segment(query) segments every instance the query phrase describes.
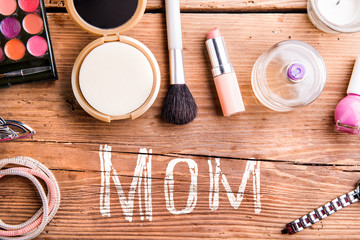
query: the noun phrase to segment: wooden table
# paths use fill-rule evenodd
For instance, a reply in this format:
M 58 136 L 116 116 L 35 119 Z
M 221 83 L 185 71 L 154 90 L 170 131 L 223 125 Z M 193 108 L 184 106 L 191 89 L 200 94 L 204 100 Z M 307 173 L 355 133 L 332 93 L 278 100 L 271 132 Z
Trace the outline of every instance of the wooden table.
M 83 31 L 68 17 L 62 0 L 47 0 L 49 24 L 60 77 L 58 81 L 19 85 L 0 90 L 1 117 L 26 122 L 38 132 L 33 138 L 0 144 L 1 159 L 22 155 L 37 159 L 51 169 L 58 180 L 62 193 L 60 210 L 38 239 L 220 239 L 224 238 L 243 239 L 360 239 L 360 204 L 354 204 L 293 236 L 279 234 L 285 224 L 300 217 L 323 204 L 353 189 L 360 176 L 358 162 L 360 151 L 358 137 L 335 132 L 333 115 L 336 104 L 344 97 L 356 56 L 360 53 L 360 34 L 327 34 L 315 29 L 306 15 L 306 0 L 256 0 L 252 1 L 234 0 L 181 0 L 184 52 L 187 83 L 197 101 L 199 114 L 195 121 L 185 126 L 174 126 L 161 120 L 161 107 L 168 88 L 169 74 L 164 4 L 161 0 L 149 0 L 147 11 L 140 24 L 125 34 L 141 41 L 151 49 L 160 64 L 162 80 L 159 96 L 150 110 L 139 119 L 103 123 L 89 116 L 77 103 L 71 90 L 70 77 L 73 64 L 80 51 L 96 37 Z M 314 46 L 322 55 L 327 65 L 328 79 L 322 95 L 311 105 L 289 113 L 272 112 L 258 103 L 251 89 L 251 69 L 257 58 L 272 45 L 286 39 L 302 40 Z M 245 113 L 227 118 L 222 117 L 210 70 L 210 65 L 204 43 L 207 30 L 219 26 L 226 40 L 230 57 L 235 67 L 246 108 Z M 10 223 L 19 223 L 31 216 L 41 204 L 36 192 L 29 182 L 18 177 L 7 177 L 0 180 L 0 219 Z M 139 202 L 139 189 L 141 189 L 141 202 Z

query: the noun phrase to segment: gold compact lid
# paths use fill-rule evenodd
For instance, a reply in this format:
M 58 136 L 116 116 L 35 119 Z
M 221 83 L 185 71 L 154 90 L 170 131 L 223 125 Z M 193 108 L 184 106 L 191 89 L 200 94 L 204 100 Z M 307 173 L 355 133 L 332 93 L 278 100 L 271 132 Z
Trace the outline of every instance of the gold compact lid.
M 88 32 L 98 35 L 110 35 L 118 33 L 123 33 L 134 27 L 140 20 L 145 12 L 147 0 L 122 0 L 118 1 L 110 0 L 65 0 L 67 10 L 69 14 L 78 25 Z

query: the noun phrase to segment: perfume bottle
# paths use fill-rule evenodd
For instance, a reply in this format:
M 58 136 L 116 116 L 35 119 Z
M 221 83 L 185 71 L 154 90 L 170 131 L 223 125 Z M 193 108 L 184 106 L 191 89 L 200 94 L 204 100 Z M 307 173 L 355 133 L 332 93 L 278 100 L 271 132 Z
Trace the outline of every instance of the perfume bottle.
M 358 135 L 360 131 L 360 54 L 357 58 L 353 71 L 350 82 L 348 86 L 347 92 L 347 96 L 339 102 L 335 110 L 335 115 L 336 129 L 337 131 L 354 135 Z
M 321 56 L 317 50 L 310 45 L 304 42 L 293 40 L 288 40 L 276 44 L 263 54 L 258 59 L 254 65 L 252 73 L 252 88 L 258 100 L 265 106 L 273 110 L 281 112 L 290 111 L 309 104 L 319 97 L 326 83 L 326 66 Z

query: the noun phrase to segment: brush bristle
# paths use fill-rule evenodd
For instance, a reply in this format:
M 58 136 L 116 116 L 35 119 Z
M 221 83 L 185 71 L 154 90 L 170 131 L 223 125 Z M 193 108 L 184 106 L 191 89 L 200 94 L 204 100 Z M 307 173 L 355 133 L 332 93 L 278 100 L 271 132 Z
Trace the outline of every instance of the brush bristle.
M 162 111 L 162 115 L 165 120 L 171 123 L 181 125 L 186 124 L 194 120 L 197 115 L 197 107 L 194 99 L 191 93 L 186 84 L 175 84 L 169 86 L 169 89 L 163 105 Z

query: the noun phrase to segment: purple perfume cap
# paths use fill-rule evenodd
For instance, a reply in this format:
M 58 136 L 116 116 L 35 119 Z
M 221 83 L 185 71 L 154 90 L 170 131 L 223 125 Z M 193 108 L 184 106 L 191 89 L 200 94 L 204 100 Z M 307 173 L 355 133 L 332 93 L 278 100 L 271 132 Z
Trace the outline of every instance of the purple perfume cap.
M 297 63 L 294 63 L 289 66 L 287 70 L 287 75 L 290 81 L 297 82 L 301 81 L 304 77 L 306 73 L 305 67 L 301 64 Z
M 16 18 L 12 17 L 8 17 L 1 21 L 1 31 L 3 35 L 9 39 L 10 39 L 14 38 L 18 36 L 21 30 L 21 25 L 19 21 Z

